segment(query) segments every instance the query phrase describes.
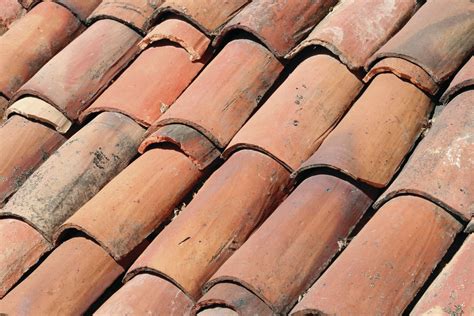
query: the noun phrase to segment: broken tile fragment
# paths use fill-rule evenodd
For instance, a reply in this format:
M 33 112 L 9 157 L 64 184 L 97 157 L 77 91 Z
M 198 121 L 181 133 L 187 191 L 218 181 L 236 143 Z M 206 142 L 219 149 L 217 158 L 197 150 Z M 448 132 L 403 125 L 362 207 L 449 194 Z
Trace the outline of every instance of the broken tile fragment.
M 389 1 L 381 0 L 370 0 L 368 1 L 342 1 L 318 24 L 305 40 L 289 53 L 285 58 L 291 58 L 307 47 L 320 45 L 328 49 L 334 54 L 348 67 L 353 70 L 359 70 L 364 67 L 369 57 L 395 33 L 399 30 L 414 13 L 418 6 L 416 0 Z
M 16 98 L 26 95 L 32 95 L 42 99 L 54 106 L 66 116 L 71 121 L 77 120 L 81 112 L 90 105 L 93 100 L 105 89 L 107 85 L 119 71 L 125 67 L 138 50 L 136 44 L 141 37 L 137 33 L 121 23 L 110 20 L 101 20 L 92 25 L 69 45 L 54 57 L 19 90 L 15 97 Z
M 413 146 L 426 125 L 428 116 L 432 108 L 431 99 L 412 84 L 403 81 L 392 74 L 383 74 L 376 77 L 340 123 L 326 139 L 319 148 L 301 167 L 297 174 L 318 168 L 329 168 L 343 173 L 357 180 L 379 188 L 383 187 L 388 184 Z
M 254 0 L 245 7 L 225 25 L 218 35 L 215 40 L 214 45 L 219 45 L 228 33 L 238 30 L 248 32 L 258 38 L 276 57 L 282 57 L 298 44 L 322 18 L 328 13 L 330 8 L 338 2 L 335 0 L 305 0 L 300 1 L 276 0 Z
M 452 243 L 455 236 L 461 229 L 461 225 L 443 209 L 422 198 L 407 196 L 402 196 L 391 200 L 377 212 L 336 260 L 316 282 L 292 311 L 292 315 L 304 315 L 318 313 L 332 315 L 367 315 L 371 314 L 390 315 L 401 314 L 427 279 Z

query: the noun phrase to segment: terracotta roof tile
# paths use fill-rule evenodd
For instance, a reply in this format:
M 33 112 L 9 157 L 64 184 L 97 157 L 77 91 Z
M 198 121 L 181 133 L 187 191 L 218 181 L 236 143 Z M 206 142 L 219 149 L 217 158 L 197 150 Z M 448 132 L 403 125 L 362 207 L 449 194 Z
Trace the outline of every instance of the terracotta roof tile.
M 238 149 L 249 148 L 261 151 L 281 162 L 291 171 L 296 169 L 316 150 L 327 135 L 334 127 L 350 106 L 363 86 L 362 82 L 342 64 L 332 57 L 325 55 L 316 55 L 305 60 L 298 66 L 249 121 L 244 126 L 232 140 L 224 153 L 226 157 Z M 267 136 L 272 133 L 272 137 Z
M 284 188 L 288 184 L 289 174 L 280 164 L 260 153 L 253 151 L 244 150 L 232 155 L 226 163 L 213 174 L 182 213 L 168 226 L 163 230 L 130 269 L 127 276 L 127 280 L 140 272 L 149 271 L 163 275 L 169 279 L 193 299 L 200 298 L 202 285 L 233 252 L 240 247 L 258 225 L 269 215 L 284 196 Z
M 428 73 L 436 84 L 440 84 L 450 77 L 465 60 L 471 55 L 474 45 L 474 9 L 474 4 L 470 1 L 433 0 L 424 4 L 407 24 L 373 56 L 368 65 L 372 65 L 383 58 L 394 57 L 405 59 L 418 66 Z M 434 90 L 426 91 L 435 94 L 438 87 Z M 410 77 L 410 73 L 405 74 Z
M 275 56 L 282 57 L 298 44 L 299 41 L 327 14 L 329 10 L 337 1 L 335 0 L 307 0 L 301 1 L 277 0 L 253 0 L 225 25 L 217 37 L 214 44 L 218 45 L 226 34 L 237 29 L 253 34 L 271 50 Z
M 344 173 L 356 180 L 364 182 L 376 187 L 382 187 L 388 184 L 421 133 L 431 109 L 431 101 L 423 92 L 409 83 L 404 82 L 391 74 L 378 75 L 337 127 L 326 139 L 318 150 L 302 166 L 298 172 L 300 174 L 305 171 L 327 167 Z
M 153 46 L 149 46 L 101 96 L 86 110 L 81 115 L 82 122 L 90 113 L 106 111 L 112 111 L 122 113 L 129 116 L 142 125 L 148 126 L 155 121 L 168 109 L 191 82 L 208 61 L 208 55 L 195 62 L 190 60 L 191 54 L 181 47 L 177 47 L 167 42 L 155 42 Z M 189 39 L 185 40 L 188 44 L 192 39 L 203 40 L 203 35 L 191 26 L 178 20 L 168 20 L 167 25 L 177 23 L 178 27 L 183 27 L 187 32 Z M 194 30 L 194 33 L 188 32 Z
M 442 103 L 447 103 L 454 97 L 465 90 L 474 88 L 474 57 L 471 56 L 469 60 L 461 69 L 456 75 L 450 83 L 449 87 L 447 89 L 444 93 L 441 99 Z
M 17 219 L 0 219 L 0 298 L 2 298 L 7 292 L 31 266 L 35 264 L 37 261 L 50 247 L 49 243 L 33 228 L 27 224 Z
M 55 229 L 98 191 L 114 176 L 129 163 L 135 154 L 143 131 L 136 123 L 121 114 L 111 113 L 103 113 L 78 132 L 55 152 L 25 183 L 0 211 L 1 216 L 12 216 L 23 219 L 42 233 L 46 239 L 51 240 Z M 63 170 L 68 170 L 67 174 Z
M 354 185 L 332 176 L 318 175 L 305 180 L 275 211 L 270 217 L 228 261 L 218 270 L 207 284 L 207 288 L 222 282 L 230 282 L 247 288 L 268 304 L 276 314 L 287 314 L 298 298 L 315 280 L 338 251 L 340 241 L 346 238 L 360 218 L 372 203 L 372 199 Z M 214 300 L 209 292 L 199 301 Z
M 392 200 L 380 209 L 337 259 L 314 285 L 293 310 L 292 314 L 318 313 L 329 314 L 356 314 L 360 315 L 375 314 L 401 314 L 428 277 L 453 241 L 455 234 L 461 230 L 461 225 L 443 210 L 431 202 L 415 197 L 403 196 Z
M 411 314 L 416 315 L 454 314 L 467 315 L 474 313 L 474 280 L 472 277 L 474 274 L 474 251 L 474 234 L 469 235 L 448 265 L 444 268 L 442 272 L 431 285 L 413 310 Z
M 200 75 L 178 99 L 175 103 L 152 127 L 152 131 L 161 126 L 178 123 L 188 125 L 198 130 L 211 140 L 217 147 L 224 148 L 257 107 L 260 100 L 277 78 L 283 67 L 270 52 L 260 45 L 248 40 L 235 40 L 228 44 L 203 71 Z
M 0 35 L 7 31 L 14 22 L 26 13 L 26 11 L 17 0 L 0 0 Z
M 83 231 L 104 247 L 114 258 L 118 260 L 127 255 L 161 224 L 172 215 L 174 209 L 192 189 L 202 175 L 195 165 L 184 155 L 178 151 L 158 148 L 150 150 L 136 160 L 115 178 L 103 189 L 62 225 L 58 232 L 72 228 Z M 109 223 L 111 218 L 114 218 L 113 223 Z
M 285 57 L 289 59 L 306 47 L 318 45 L 325 47 L 340 58 L 341 61 L 351 69 L 357 70 L 364 67 L 369 57 L 395 33 L 413 14 L 417 7 L 417 0 L 411 0 L 391 1 L 379 0 L 371 0 L 367 1 L 341 1 L 314 29 L 302 43 Z
M 383 195 L 377 206 L 396 195 L 415 195 L 424 197 L 438 204 L 467 221 L 471 219 L 474 214 L 474 162 L 472 158 L 474 154 L 474 113 L 473 109 L 474 91 L 472 90 L 463 93 L 454 98 L 436 119 L 426 138 L 418 146 L 399 176 Z
M 85 22 L 87 18 L 92 12 L 102 1 L 103 0 L 53 0 L 56 2 L 66 7 L 67 8 L 76 16 L 82 21 Z
M 117 22 L 110 20 L 102 20 L 95 23 L 69 45 L 53 58 L 18 91 L 15 98 L 26 95 L 34 95 L 55 106 L 71 120 L 76 120 L 82 110 L 88 107 L 95 97 L 106 88 L 107 83 L 125 66 L 136 53 L 138 48 L 135 44 L 141 38 L 138 34 L 129 28 Z
M 184 293 L 171 283 L 159 277 L 147 274 L 142 274 L 135 277 L 127 283 L 120 289 L 103 305 L 93 314 L 98 316 L 103 315 L 144 315 L 148 314 L 153 315 L 160 315 L 179 316 L 186 315 L 190 310 L 193 305 L 193 301 L 188 297 Z
M 74 238 L 63 244 L 55 251 L 26 279 L 17 286 L 0 301 L 0 310 L 8 314 L 17 315 L 81 315 L 123 271 L 123 268 L 119 265 L 98 245 L 84 238 Z
M 167 0 L 155 11 L 155 18 L 166 13 L 171 13 L 176 14 L 185 18 L 199 28 L 204 32 L 209 35 L 215 34 L 226 21 L 234 15 L 251 0 L 202 0 L 198 1 L 192 0 Z
M 41 165 L 66 139 L 58 133 L 38 123 L 30 121 L 15 114 L 0 126 L 0 165 L 0 206 L 2 206 L 13 193 L 20 188 L 23 183 L 35 169 Z
M 93 23 L 98 20 L 103 19 L 112 19 L 121 22 L 139 32 L 144 34 L 150 26 L 150 19 L 153 13 L 164 0 L 102 0 L 99 6 L 91 14 L 88 19 L 88 23 Z
M 51 58 L 72 40 L 82 29 L 80 21 L 75 18 L 70 11 L 59 5 L 51 2 L 44 2 L 35 7 L 16 23 L 4 34 L 0 38 L 0 77 L 0 94 L 10 99 L 19 88 L 29 79 Z

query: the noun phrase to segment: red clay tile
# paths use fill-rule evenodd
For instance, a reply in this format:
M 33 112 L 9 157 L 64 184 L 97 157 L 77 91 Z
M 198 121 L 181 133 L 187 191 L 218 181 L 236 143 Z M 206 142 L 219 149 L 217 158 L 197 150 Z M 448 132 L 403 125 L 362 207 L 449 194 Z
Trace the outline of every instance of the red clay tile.
M 290 59 L 306 47 L 320 45 L 326 48 L 339 57 L 341 61 L 351 69 L 355 70 L 362 69 L 370 56 L 394 34 L 414 13 L 417 8 L 417 0 L 411 0 L 391 1 L 379 0 L 370 0 L 366 1 L 342 1 L 320 22 L 304 41 L 285 57 Z
M 174 104 L 157 122 L 152 125 L 151 131 L 155 131 L 157 127 L 177 123 L 191 126 L 206 136 L 219 148 L 224 148 L 257 107 L 259 101 L 277 78 L 283 67 L 269 51 L 262 46 L 249 40 L 236 40 L 229 43 L 202 72 L 198 77 L 183 93 Z
M 23 183 L 35 169 L 41 165 L 66 139 L 58 133 L 38 123 L 30 121 L 18 115 L 14 115 L 0 126 L 0 163 L 0 208 L 4 204 L 9 197 L 20 188 Z
M 155 18 L 166 13 L 176 14 L 184 17 L 198 27 L 204 32 L 209 35 L 217 33 L 223 24 L 234 15 L 251 0 L 234 0 L 230 1 L 214 0 L 202 0 L 198 1 L 192 0 L 166 0 L 156 11 Z
M 36 263 L 38 259 L 50 248 L 50 244 L 33 228 L 27 224 L 17 219 L 0 219 L 0 298 L 2 298 L 7 292 L 21 277 L 30 267 Z
M 356 180 L 364 182 L 376 187 L 385 187 L 398 169 L 418 138 L 427 122 L 427 118 L 431 109 L 431 99 L 421 91 L 409 83 L 403 81 L 392 74 L 383 74 L 376 77 L 367 89 L 344 118 L 322 144 L 320 148 L 302 166 L 298 173 L 319 168 L 330 168 L 346 174 Z
M 44 2 L 34 8 L 16 23 L 4 34 L 0 38 L 0 77 L 0 95 L 4 95 L 8 99 L 50 59 L 73 39 L 83 29 L 79 20 L 68 10 L 60 5 L 50 2 Z
M 106 111 L 112 111 L 122 113 L 132 118 L 144 126 L 148 126 L 158 119 L 174 102 L 186 88 L 207 62 L 207 58 L 194 62 L 190 61 L 190 55 L 185 49 L 171 45 L 165 42 L 146 49 L 109 88 L 105 90 L 91 106 L 80 115 L 81 122 L 91 113 Z M 197 32 L 196 37 L 201 38 L 199 31 L 195 30 Z M 178 20 L 169 20 L 169 23 Z M 177 23 L 186 23 L 181 21 Z
M 372 203 L 372 199 L 354 185 L 332 176 L 317 175 L 303 181 L 236 253 L 226 261 L 206 285 L 207 288 L 222 282 L 229 282 L 240 285 L 248 289 L 269 305 L 275 314 L 287 314 L 298 298 L 314 281 L 326 267 L 339 248 L 339 242 L 347 237 L 360 218 Z M 213 297 L 208 295 L 209 300 Z
M 150 26 L 150 19 L 153 13 L 164 0 L 102 0 L 101 4 L 95 9 L 93 13 L 89 16 L 88 23 L 92 23 L 101 19 L 110 19 L 118 21 L 128 26 L 141 33 L 146 33 L 146 32 Z
M 474 21 L 473 17 L 474 11 L 474 4 L 470 1 L 435 0 L 426 2 L 406 25 L 372 57 L 368 65 L 372 65 L 378 60 L 389 57 L 399 57 L 419 66 L 427 72 L 435 83 L 440 84 L 450 77 L 465 60 L 471 55 L 474 42 Z M 430 91 L 433 95 L 437 91 Z
M 205 54 L 208 49 L 210 43 L 210 39 L 190 24 L 178 19 L 172 18 L 162 22 L 146 35 L 139 44 L 140 49 L 144 49 L 157 41 L 168 40 L 181 46 L 190 54 L 190 61 L 197 61 L 204 57 Z
M 441 98 L 442 103 L 447 103 L 454 97 L 461 92 L 467 89 L 474 87 L 474 57 L 471 56 L 469 60 L 461 69 L 456 75 L 451 82 L 449 86 Z
M 84 238 L 74 238 L 61 245 L 27 278 L 17 286 L 0 301 L 0 310 L 5 313 L 13 315 L 81 315 L 123 271 L 123 268 L 114 261 L 102 248 L 91 241 Z
M 216 309 L 219 308 L 226 307 L 238 313 L 238 315 L 250 315 L 269 316 L 273 315 L 272 310 L 261 300 L 251 292 L 244 288 L 236 284 L 228 283 L 220 283 L 211 288 L 209 292 L 205 294 L 195 306 L 193 312 L 199 311 L 196 314 L 200 316 L 209 315 L 221 315 L 221 311 Z
M 69 45 L 53 58 L 23 86 L 19 90 L 15 98 L 25 95 L 31 95 L 36 96 L 55 106 L 71 120 L 76 120 L 82 110 L 88 107 L 95 97 L 103 90 L 110 81 L 130 60 L 136 53 L 138 49 L 136 42 L 141 38 L 138 34 L 126 26 L 118 22 L 110 20 L 102 20 L 95 23 Z
M 326 55 L 316 55 L 305 60 L 298 66 L 268 100 L 234 137 L 223 155 L 228 156 L 236 150 L 244 148 L 251 148 L 265 153 L 281 162 L 291 171 L 296 169 L 316 150 L 327 135 L 334 127 L 353 102 L 363 85 L 345 66 L 335 59 Z M 270 132 L 273 137 L 268 137 Z
M 17 0 L 0 0 L 0 36 L 4 33 L 10 28 L 11 24 L 24 15 L 26 11 L 19 3 Z
M 128 279 L 141 272 L 150 271 L 164 276 L 175 284 L 193 299 L 199 298 L 201 294 L 201 288 L 204 283 L 232 253 L 242 245 L 252 232 L 273 210 L 283 198 L 285 188 L 289 181 L 289 173 L 277 162 L 263 154 L 254 151 L 244 150 L 236 153 L 208 179 L 189 205 L 174 221 L 163 230 L 131 268 L 126 278 Z
M 139 153 L 144 153 L 150 146 L 162 143 L 170 143 L 178 146 L 181 151 L 186 154 L 189 158 L 200 170 L 204 170 L 220 157 L 220 151 L 202 134 L 191 127 L 179 124 L 171 124 L 160 128 L 145 139 L 141 144 L 139 148 Z
M 53 0 L 56 2 L 60 4 L 61 4 L 67 8 L 82 21 L 85 22 L 87 18 L 102 1 L 103 0 Z
M 136 160 L 108 184 L 95 196 L 62 225 L 58 233 L 71 228 L 83 231 L 95 240 L 117 260 L 127 255 L 161 224 L 172 215 L 175 208 L 192 189 L 203 175 L 192 162 L 179 151 L 158 148 L 150 150 Z M 109 222 L 113 218 L 113 223 Z
M 411 313 L 413 315 L 439 315 L 443 314 L 452 315 L 470 315 L 474 314 L 474 246 L 474 235 L 470 234 L 464 242 L 453 258 L 424 294 Z
M 474 140 L 473 136 L 474 130 L 474 90 L 462 93 L 452 100 L 436 119 L 435 123 L 425 138 L 418 146 L 401 173 L 377 203 L 377 207 L 394 196 L 410 194 L 424 197 L 443 207 L 467 221 L 474 215 Z
M 193 301 L 173 284 L 159 277 L 148 274 L 142 274 L 135 277 L 127 283 L 99 308 L 94 314 L 98 316 L 103 315 L 159 315 L 180 316 L 188 314 L 193 305 Z
M 450 246 L 456 234 L 461 229 L 461 225 L 441 208 L 430 202 L 417 197 L 403 196 L 390 201 L 381 209 L 374 216 L 336 260 L 314 285 L 293 310 L 294 315 L 316 313 L 327 315 L 399 315 L 411 301 Z
M 338 2 L 335 0 L 307 0 L 301 1 L 279 0 L 254 0 L 245 7 L 227 23 L 215 40 L 213 44 L 218 45 L 229 32 L 237 30 L 242 30 L 250 33 L 254 35 L 272 51 L 275 56 L 282 57 L 298 44 L 312 28 L 317 23 L 327 14 L 332 6 Z
M 102 113 L 73 136 L 34 173 L 30 177 L 4 207 L 0 212 L 2 216 L 11 216 L 23 219 L 41 232 L 50 241 L 54 232 L 62 223 L 93 196 L 113 177 L 128 164 L 134 156 L 143 132 L 142 128 L 129 118 L 117 113 Z
M 422 68 L 411 62 L 401 58 L 395 57 L 389 57 L 381 60 L 374 65 L 367 74 L 364 79 L 366 83 L 379 74 L 384 73 L 392 73 L 399 77 L 412 83 L 422 90 L 430 94 L 438 90 L 438 87 L 436 83 L 426 71 Z

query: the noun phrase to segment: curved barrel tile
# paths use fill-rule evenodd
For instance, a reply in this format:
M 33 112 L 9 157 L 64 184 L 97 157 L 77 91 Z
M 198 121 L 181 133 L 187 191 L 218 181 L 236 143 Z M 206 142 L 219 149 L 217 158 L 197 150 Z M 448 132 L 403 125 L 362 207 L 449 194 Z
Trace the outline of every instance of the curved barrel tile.
M 393 1 L 379 0 L 357 1 L 352 0 L 350 1 L 341 1 L 314 29 L 305 40 L 289 53 L 285 58 L 291 58 L 307 47 L 320 45 L 328 49 L 340 59 L 349 69 L 356 70 L 362 69 L 371 55 L 390 38 L 393 34 L 397 32 L 414 13 L 417 8 L 417 0 L 411 0 Z
M 135 155 L 143 130 L 132 120 L 120 114 L 112 113 L 102 113 L 73 136 L 50 157 L 36 172 L 32 174 L 24 184 L 0 211 L 2 217 L 11 216 L 22 219 L 37 229 L 50 242 L 53 234 L 59 226 L 102 188 L 105 184 L 125 167 Z
M 214 41 L 214 46 L 219 45 L 229 32 L 237 30 L 242 30 L 250 33 L 258 38 L 276 57 L 282 57 L 297 45 L 305 36 L 329 11 L 331 7 L 338 2 L 335 0 L 306 0 L 302 1 L 282 0 L 253 0 L 226 24 Z
M 374 314 L 387 315 L 397 315 L 402 313 L 434 269 L 452 243 L 455 236 L 461 229 L 461 225 L 441 208 L 430 202 L 417 197 L 403 196 L 392 200 L 377 212 L 330 267 L 316 282 L 292 311 L 292 315 L 304 315 L 317 313 L 333 315 L 370 315 Z
M 224 148 L 257 107 L 260 100 L 278 77 L 283 68 L 282 64 L 266 49 L 262 46 L 249 40 L 236 40 L 229 43 L 202 72 L 196 79 L 183 93 L 169 110 L 165 112 L 159 120 L 152 125 L 151 132 L 155 131 L 158 127 L 171 124 L 184 124 L 194 128 L 206 136 L 219 148 Z
M 474 57 L 471 57 L 467 63 L 463 66 L 450 83 L 449 87 L 448 87 L 441 98 L 442 103 L 447 103 L 453 98 L 460 93 L 465 90 L 474 88 Z
M 305 171 L 321 168 L 330 168 L 343 173 L 357 180 L 378 188 L 386 186 L 401 165 L 404 159 L 414 145 L 427 122 L 427 118 L 432 108 L 430 98 L 417 88 L 409 83 L 403 81 L 392 74 L 383 74 L 376 77 L 344 118 L 322 144 L 318 150 L 302 165 L 297 175 Z
M 56 2 L 62 5 L 67 8 L 84 23 L 84 21 L 85 23 L 87 18 L 102 1 L 103 0 L 53 0 Z
M 50 2 L 44 2 L 35 7 L 16 23 L 4 34 L 0 38 L 0 95 L 4 96 L 8 99 L 12 98 L 16 91 L 26 82 L 46 63 L 78 34 L 83 30 L 80 21 L 68 10 L 60 5 Z
M 105 89 L 107 85 L 119 71 L 125 67 L 138 50 L 136 44 L 140 38 L 136 32 L 118 22 L 110 20 L 102 20 L 95 23 L 52 59 L 24 85 L 18 91 L 14 98 L 15 99 L 25 95 L 32 95 L 42 99 L 54 106 L 72 121 L 77 120 L 81 112 L 88 107 L 93 100 Z
M 425 138 L 417 147 L 402 171 L 393 183 L 384 193 L 376 204 L 376 208 L 391 198 L 398 195 L 415 195 L 425 197 L 460 217 L 467 222 L 474 216 L 474 113 L 473 109 L 474 103 L 474 89 L 463 93 L 454 98 L 440 114 Z
M 126 280 L 137 274 L 150 271 L 166 277 L 193 299 L 198 299 L 201 295 L 201 288 L 204 283 L 231 254 L 241 246 L 253 231 L 273 210 L 283 198 L 285 194 L 285 188 L 289 181 L 289 173 L 279 163 L 258 152 L 245 150 L 237 152 L 207 180 L 191 202 L 179 216 L 159 234 L 142 255 L 129 270 Z
M 307 59 L 300 64 L 243 127 L 232 140 L 223 154 L 226 158 L 233 152 L 243 148 L 249 148 L 264 152 L 279 161 L 291 171 L 296 169 L 315 152 L 324 139 L 339 121 L 363 87 L 362 82 L 337 60 L 327 55 L 316 55 Z M 273 137 L 268 137 L 270 133 Z

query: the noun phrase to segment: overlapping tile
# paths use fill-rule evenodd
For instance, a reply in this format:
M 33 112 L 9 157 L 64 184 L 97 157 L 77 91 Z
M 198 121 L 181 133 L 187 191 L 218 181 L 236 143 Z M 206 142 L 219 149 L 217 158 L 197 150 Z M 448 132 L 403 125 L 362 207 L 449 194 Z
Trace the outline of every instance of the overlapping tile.
M 302 50 L 307 47 L 320 45 L 328 49 L 333 53 L 338 56 L 340 60 L 352 70 L 358 70 L 364 67 L 369 57 L 397 31 L 410 18 L 417 8 L 417 0 L 411 0 L 393 1 L 375 0 L 361 2 L 357 1 L 341 1 L 314 29 L 305 40 L 289 53 L 285 58 L 291 58 Z
M 391 68 L 395 69 L 394 73 L 400 72 L 400 76 L 408 79 L 420 88 L 432 94 L 437 92 L 440 84 L 451 76 L 471 54 L 474 46 L 474 34 L 472 30 L 474 26 L 474 4 L 470 1 L 462 1 L 437 0 L 427 1 L 400 31 L 372 57 L 369 65 L 373 66 L 368 75 L 367 79 L 371 78 L 375 73 L 384 72 Z M 428 73 L 432 82 L 427 85 L 415 79 L 423 72 Z M 401 68 L 395 63 L 400 57 L 418 67 L 406 67 Z M 376 63 L 384 63 L 379 67 Z
M 245 7 L 234 17 L 226 24 L 217 37 L 214 44 L 218 45 L 229 32 L 236 30 L 242 30 L 250 33 L 255 36 L 271 50 L 275 56 L 282 57 L 298 44 L 299 41 L 328 13 L 330 8 L 338 2 L 334 0 L 298 1 L 280 0 L 254 0 Z
M 380 209 L 331 266 L 316 282 L 291 313 L 296 315 L 312 313 L 333 314 L 401 314 L 428 277 L 432 270 L 443 256 L 452 242 L 456 233 L 461 230 L 461 225 L 452 217 L 442 209 L 429 201 L 416 197 L 403 196 L 393 199 Z
M 474 57 L 471 56 L 469 60 L 461 69 L 456 75 L 450 83 L 449 87 L 447 89 L 443 94 L 440 100 L 444 103 L 448 102 L 454 97 L 465 90 L 470 89 L 474 86 Z
M 17 0 L 0 0 L 0 36 L 4 33 L 9 29 L 13 22 L 14 22 L 26 13 L 26 11 Z

